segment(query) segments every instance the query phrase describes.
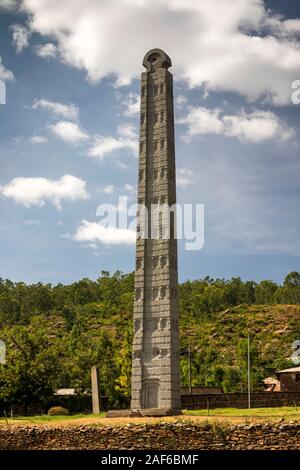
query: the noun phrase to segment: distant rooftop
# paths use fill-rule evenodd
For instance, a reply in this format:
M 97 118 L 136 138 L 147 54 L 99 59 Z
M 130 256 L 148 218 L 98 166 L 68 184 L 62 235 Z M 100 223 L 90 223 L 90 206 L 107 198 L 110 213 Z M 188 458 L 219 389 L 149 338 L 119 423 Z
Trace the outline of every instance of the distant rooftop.
M 67 396 L 76 395 L 75 390 L 75 388 L 62 388 L 64 389 L 59 389 L 53 394 L 56 395 L 63 396 Z
M 280 383 L 279 380 L 273 377 L 268 377 L 262 381 L 267 385 L 275 384 L 279 384 Z
M 290 368 L 278 371 L 275 372 L 277 373 L 297 373 L 299 372 L 300 374 L 300 366 L 298 367 Z

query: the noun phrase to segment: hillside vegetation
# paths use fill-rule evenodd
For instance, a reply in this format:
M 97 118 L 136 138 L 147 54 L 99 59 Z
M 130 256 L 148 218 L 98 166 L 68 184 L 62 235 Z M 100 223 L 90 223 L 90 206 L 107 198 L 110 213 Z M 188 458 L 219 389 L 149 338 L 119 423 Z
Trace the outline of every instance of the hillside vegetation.
M 6 344 L 6 363 L 0 365 L 0 401 L 8 404 L 15 403 L 46 402 L 56 388 L 75 387 L 79 392 L 90 388 L 90 366 L 95 365 L 99 367 L 101 392 L 109 397 L 111 406 L 122 406 L 125 398 L 130 395 L 130 377 L 132 330 L 133 292 L 134 273 L 127 274 L 103 272 L 97 281 L 85 279 L 67 286 L 61 284 L 55 285 L 14 283 L 8 280 L 0 280 L 0 338 Z M 262 379 L 269 374 L 271 368 L 289 367 L 293 341 L 300 338 L 300 275 L 293 271 L 286 278 L 282 287 L 270 281 L 263 281 L 259 284 L 234 278 L 228 281 L 208 279 L 184 282 L 180 287 L 181 357 L 182 385 L 188 386 L 188 347 L 190 346 L 192 358 L 192 386 L 207 385 L 221 386 L 228 392 L 246 390 L 247 344 L 247 334 L 251 336 L 252 381 L 254 389 L 262 389 Z

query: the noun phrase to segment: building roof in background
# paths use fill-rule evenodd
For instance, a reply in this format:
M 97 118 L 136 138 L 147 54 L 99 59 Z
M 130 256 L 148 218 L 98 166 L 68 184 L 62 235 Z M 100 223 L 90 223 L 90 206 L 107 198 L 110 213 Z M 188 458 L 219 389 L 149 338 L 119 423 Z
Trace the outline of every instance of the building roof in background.
M 55 391 L 54 395 L 65 396 L 72 396 L 76 395 L 75 388 L 62 388 L 64 389 L 59 389 Z
M 266 377 L 268 378 L 264 379 L 264 384 L 268 385 L 271 384 L 276 384 L 280 383 L 279 380 L 273 377 Z
M 299 372 L 300 374 L 300 366 L 298 367 L 290 368 L 278 371 L 275 372 L 277 373 L 295 373 Z

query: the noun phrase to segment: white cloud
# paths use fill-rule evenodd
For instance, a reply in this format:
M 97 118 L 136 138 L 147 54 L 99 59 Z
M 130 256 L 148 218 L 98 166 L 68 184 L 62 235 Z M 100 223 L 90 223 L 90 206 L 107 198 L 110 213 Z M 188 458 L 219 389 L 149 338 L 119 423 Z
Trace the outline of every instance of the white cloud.
M 42 222 L 38 220 L 34 219 L 27 219 L 29 220 L 25 220 L 23 223 L 24 226 L 41 226 L 42 224 Z
M 73 120 L 77 120 L 79 116 L 79 108 L 73 103 L 69 104 L 65 104 L 45 99 L 41 99 L 39 100 L 35 100 L 32 107 L 34 109 L 45 109 L 51 112 L 57 116 L 61 116 L 67 119 Z
M 260 142 L 266 140 L 277 138 L 283 140 L 287 140 L 291 138 L 295 135 L 294 131 L 286 126 L 275 114 L 269 111 L 262 111 L 256 110 L 249 114 L 242 112 L 240 114 L 231 116 L 223 116 L 223 120 L 226 130 L 226 135 L 250 142 Z
M 23 0 L 22 4 L 29 17 L 31 29 L 45 37 L 54 39 L 57 43 L 61 60 L 80 69 L 85 70 L 89 79 L 97 81 L 111 74 L 115 76 L 117 85 L 127 84 L 139 74 L 139 65 L 145 52 L 153 47 L 153 34 L 155 30 L 155 42 L 169 54 L 174 62 L 174 68 L 177 78 L 183 78 L 192 86 L 205 85 L 207 91 L 222 90 L 236 91 L 252 100 L 268 95 L 276 104 L 290 103 L 290 83 L 300 75 L 300 49 L 298 40 L 298 19 L 284 19 L 267 9 L 263 0 L 170 0 L 114 0 L 98 2 L 100 0 L 65 0 Z
M 13 40 L 12 43 L 15 47 L 17 53 L 20 53 L 23 49 L 27 48 L 29 44 L 29 40 L 31 33 L 29 29 L 23 25 L 19 24 L 13 24 L 11 27 Z
M 265 23 L 276 36 L 289 37 L 294 37 L 300 34 L 300 19 L 290 19 L 286 20 L 282 17 L 277 15 L 278 16 L 274 16 L 266 18 Z
M 106 194 L 112 194 L 114 191 L 114 185 L 110 184 L 106 185 L 106 186 L 102 188 L 102 192 L 104 192 Z
M 175 103 L 178 107 L 181 107 L 187 104 L 187 99 L 186 97 L 182 95 L 178 95 L 176 98 Z
M 57 180 L 53 180 L 41 177 L 17 177 L 10 181 L 7 185 L 0 187 L 0 194 L 5 198 L 14 200 L 18 204 L 24 205 L 25 207 L 36 206 L 43 207 L 47 200 L 52 203 L 57 209 L 61 208 L 62 201 L 67 200 L 71 201 L 89 199 L 89 195 L 86 189 L 86 182 L 79 178 L 71 175 L 65 175 Z
M 137 115 L 140 111 L 140 96 L 134 93 L 129 93 L 126 97 L 122 99 L 121 104 L 124 110 L 123 112 L 125 116 L 130 117 Z
M 134 186 L 130 184 L 126 183 L 124 187 L 124 188 L 127 192 L 132 193 L 134 192 L 134 194 L 136 190 L 135 186 Z
M 17 7 L 18 3 L 18 1 L 16 0 L 0 0 L 0 12 L 1 10 L 1 9 L 6 10 L 8 11 L 13 10 Z
M 58 50 L 56 46 L 52 43 L 47 43 L 45 44 L 36 46 L 35 49 L 35 51 L 38 56 L 42 58 L 46 58 L 50 57 L 53 58 L 57 56 Z
M 5 81 L 9 81 L 14 79 L 14 75 L 13 74 L 10 70 L 6 69 L 4 65 L 2 64 L 2 60 L 0 56 L 0 79 Z
M 180 124 L 185 124 L 188 126 L 188 130 L 187 135 L 191 137 L 200 134 L 204 134 L 209 133 L 218 134 L 223 132 L 224 128 L 224 124 L 219 116 L 221 111 L 222 110 L 218 108 L 214 109 L 209 109 L 202 107 L 191 107 L 186 117 L 182 118 L 177 121 Z
M 58 123 L 49 126 L 49 127 L 53 134 L 62 140 L 68 143 L 76 144 L 85 141 L 89 138 L 89 135 L 79 127 L 79 125 L 75 123 L 67 121 L 59 121 Z
M 287 20 L 283 21 L 283 28 L 287 30 L 289 33 L 296 34 L 300 34 L 300 19 L 289 19 L 291 20 Z
M 194 177 L 194 173 L 190 170 L 188 169 L 182 168 L 177 170 L 177 174 L 176 181 L 178 187 L 182 187 L 184 188 L 191 185 L 195 183 Z
M 122 149 L 126 148 L 127 146 L 123 141 L 116 138 L 110 136 L 106 137 L 99 136 L 95 138 L 94 143 L 88 152 L 88 155 L 101 161 L 104 157 L 113 152 Z
M 249 113 L 242 110 L 237 115 L 222 115 L 222 111 L 220 108 L 210 109 L 202 107 L 191 107 L 186 117 L 178 120 L 178 124 L 186 124 L 188 128 L 185 138 L 190 138 L 197 135 L 210 134 L 222 134 L 228 137 L 235 137 L 242 141 L 246 141 L 255 143 L 273 139 L 287 140 L 293 137 L 295 134 L 294 130 L 290 128 L 273 113 L 269 111 L 255 110 Z
M 34 136 L 30 138 L 30 142 L 34 144 L 46 143 L 49 140 L 46 137 L 37 135 L 35 136 Z
M 76 241 L 81 242 L 97 243 L 101 243 L 107 245 L 130 245 L 135 244 L 136 240 L 136 233 L 134 230 L 122 228 L 107 227 L 98 223 L 94 222 L 90 222 L 86 220 L 82 220 L 80 225 L 77 228 L 75 234 L 71 238 Z
M 114 152 L 119 150 L 126 149 L 135 155 L 137 154 L 138 150 L 138 138 L 135 130 L 133 126 L 129 124 L 123 124 L 118 127 L 117 131 L 118 137 L 108 136 L 107 137 L 101 136 L 95 136 L 93 144 L 90 148 L 87 155 L 101 161 L 108 155 Z
M 124 124 L 120 124 L 117 129 L 117 133 L 123 138 L 128 138 L 128 139 L 136 141 L 137 137 L 137 135 L 135 127 L 133 125 L 126 123 L 122 123 Z

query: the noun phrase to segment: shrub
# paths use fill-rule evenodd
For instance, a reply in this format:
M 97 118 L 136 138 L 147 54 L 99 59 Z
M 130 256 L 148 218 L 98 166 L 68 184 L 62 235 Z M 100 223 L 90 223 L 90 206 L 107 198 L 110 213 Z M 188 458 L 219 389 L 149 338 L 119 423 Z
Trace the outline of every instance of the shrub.
M 61 406 L 53 406 L 55 407 L 51 407 L 48 411 L 48 416 L 56 416 L 65 415 L 69 415 L 69 410 Z

